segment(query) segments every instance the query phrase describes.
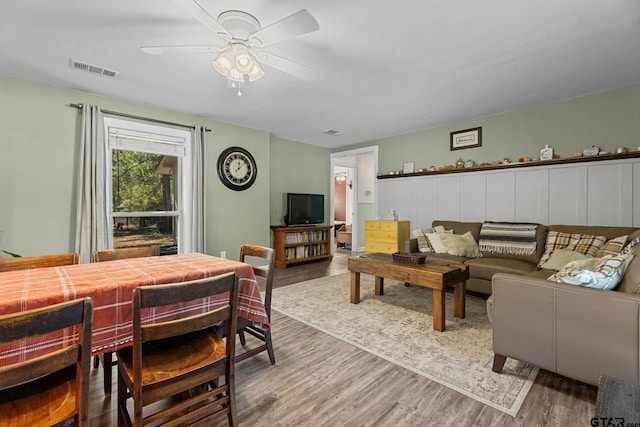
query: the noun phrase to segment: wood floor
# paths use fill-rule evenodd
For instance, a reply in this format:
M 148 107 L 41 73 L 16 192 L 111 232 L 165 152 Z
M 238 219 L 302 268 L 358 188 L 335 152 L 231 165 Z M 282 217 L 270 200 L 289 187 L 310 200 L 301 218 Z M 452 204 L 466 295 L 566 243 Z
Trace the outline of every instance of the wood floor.
M 236 367 L 236 387 L 239 425 L 252 427 L 273 426 L 588 426 L 594 414 L 597 388 L 543 371 L 538 376 L 518 415 L 513 417 L 306 325 L 274 311 L 272 315 L 272 331 L 277 365 L 270 365 L 267 354 L 263 353 L 238 363 Z M 299 265 L 275 272 L 274 286 L 279 287 L 315 278 L 347 272 L 346 259 L 350 252 L 340 249 L 333 260 Z M 113 397 L 105 398 L 102 389 L 102 369 L 93 369 L 91 384 L 91 426 L 116 426 L 116 377 L 114 369 Z M 225 422 L 215 424 L 222 426 Z

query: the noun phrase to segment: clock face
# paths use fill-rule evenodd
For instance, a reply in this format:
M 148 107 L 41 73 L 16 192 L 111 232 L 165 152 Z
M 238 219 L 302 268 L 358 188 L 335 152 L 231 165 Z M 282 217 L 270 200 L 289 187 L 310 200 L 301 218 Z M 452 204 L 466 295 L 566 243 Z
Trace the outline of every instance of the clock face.
M 224 185 L 233 190 L 240 191 L 250 187 L 254 182 L 256 178 L 257 170 L 255 161 L 252 155 L 246 150 L 240 147 L 230 147 L 223 151 L 218 158 L 218 176 Z

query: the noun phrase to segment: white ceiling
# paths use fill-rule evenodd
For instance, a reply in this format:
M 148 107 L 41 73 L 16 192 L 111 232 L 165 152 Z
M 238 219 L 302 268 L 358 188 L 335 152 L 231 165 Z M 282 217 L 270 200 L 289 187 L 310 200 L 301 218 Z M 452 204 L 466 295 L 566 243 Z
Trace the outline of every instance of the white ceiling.
M 265 77 L 247 85 L 240 98 L 210 66 L 216 54 L 180 54 L 153 56 L 140 51 L 140 46 L 213 44 L 215 38 L 204 26 L 171 0 L 27 0 L 3 2 L 0 17 L 0 75 L 35 81 L 218 120 L 270 132 L 279 137 L 332 148 L 433 127 L 461 120 L 509 111 L 619 87 L 640 82 L 640 1 L 636 0 L 268 0 L 201 0 L 202 6 L 214 16 L 229 9 L 245 10 L 259 19 L 263 27 L 305 7 L 317 20 L 321 30 L 273 45 L 268 51 L 317 70 L 317 77 L 311 84 L 265 66 Z M 70 68 L 70 58 L 120 71 L 114 79 Z M 327 136 L 321 132 L 329 128 L 344 131 L 344 136 Z

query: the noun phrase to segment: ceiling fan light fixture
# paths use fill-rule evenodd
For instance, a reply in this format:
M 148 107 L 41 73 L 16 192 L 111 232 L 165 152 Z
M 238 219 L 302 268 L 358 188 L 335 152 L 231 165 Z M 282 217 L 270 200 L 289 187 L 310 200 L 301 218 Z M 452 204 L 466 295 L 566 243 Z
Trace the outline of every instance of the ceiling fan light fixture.
M 264 76 L 265 72 L 263 70 L 257 62 L 254 62 L 254 65 L 252 69 L 248 74 L 249 80 L 250 81 L 252 82 L 257 80 Z
M 251 54 L 246 48 L 242 47 L 237 47 L 235 50 L 235 64 L 238 71 L 244 74 L 249 73 L 253 69 L 255 61 Z
M 235 59 L 233 54 L 230 50 L 226 50 L 220 54 L 212 64 L 213 68 L 223 76 L 228 77 L 234 68 Z

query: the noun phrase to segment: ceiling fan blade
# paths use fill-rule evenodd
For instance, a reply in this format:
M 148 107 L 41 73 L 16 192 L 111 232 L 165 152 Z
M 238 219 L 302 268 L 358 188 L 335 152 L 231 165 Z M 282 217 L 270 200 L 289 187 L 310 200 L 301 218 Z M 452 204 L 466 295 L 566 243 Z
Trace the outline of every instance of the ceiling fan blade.
M 258 52 L 256 56 L 257 60 L 261 63 L 279 70 L 305 81 L 310 82 L 314 80 L 316 76 L 316 71 L 286 59 L 266 52 Z
M 196 1 L 194 0 L 173 0 L 177 4 L 199 21 L 211 32 L 215 35 L 226 41 L 231 40 L 231 36 L 225 28 Z
M 267 26 L 256 32 L 250 36 L 250 42 L 262 47 L 271 45 L 287 39 L 315 31 L 319 29 L 319 24 L 315 19 L 305 8 Z
M 216 53 L 221 51 L 225 49 L 226 47 L 213 46 L 209 45 L 202 45 L 198 46 L 155 46 L 141 47 L 140 49 L 144 52 L 153 55 L 157 55 L 179 53 Z

